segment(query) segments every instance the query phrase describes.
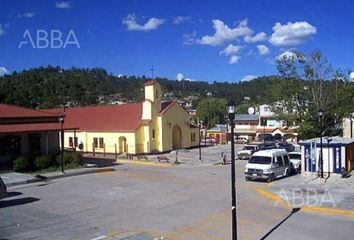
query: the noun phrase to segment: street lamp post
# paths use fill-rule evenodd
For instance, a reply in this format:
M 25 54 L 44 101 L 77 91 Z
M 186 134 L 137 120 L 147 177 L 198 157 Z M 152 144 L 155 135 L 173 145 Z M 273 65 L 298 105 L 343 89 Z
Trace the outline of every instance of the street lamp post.
M 353 138 L 353 117 L 354 113 L 351 113 L 350 116 L 350 138 Z
M 234 123 L 236 108 L 235 102 L 231 100 L 231 101 L 228 102 L 227 107 L 228 117 L 230 122 L 231 132 L 231 184 L 232 204 L 232 240 L 237 240 L 237 228 L 236 207 L 236 188 L 235 167 L 235 159 L 234 138 Z
M 320 157 L 319 161 L 320 167 L 320 176 L 321 178 L 325 177 L 323 175 L 323 140 L 322 142 L 323 134 L 323 124 L 324 110 L 320 109 L 318 112 L 320 120 Z
M 63 128 L 64 120 L 64 114 L 63 114 L 59 117 L 59 121 L 61 125 L 61 138 L 60 136 L 61 144 L 61 172 L 64 173 L 64 132 Z
M 199 129 L 199 160 L 201 161 L 202 160 L 201 157 L 201 127 L 202 121 L 198 121 Z

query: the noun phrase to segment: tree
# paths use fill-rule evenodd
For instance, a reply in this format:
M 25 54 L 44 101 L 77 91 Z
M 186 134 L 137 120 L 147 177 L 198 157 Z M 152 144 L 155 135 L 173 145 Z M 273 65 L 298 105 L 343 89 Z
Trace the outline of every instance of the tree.
M 200 101 L 197 107 L 197 115 L 200 121 L 201 119 L 205 125 L 209 128 L 217 124 L 225 123 L 226 109 L 226 101 L 225 99 L 213 98 L 208 98 L 201 101 Z
M 299 126 L 298 131 L 300 139 L 310 138 L 319 136 L 321 132 L 318 114 L 319 109 L 325 110 L 325 115 L 323 125 L 323 134 L 329 136 L 341 134 L 342 130 L 340 124 L 343 117 L 347 116 L 350 110 L 348 107 L 352 105 L 353 101 L 353 95 L 350 91 L 353 85 L 346 81 L 347 77 L 343 78 L 346 74 L 340 70 L 334 71 L 332 66 L 322 54 L 320 51 L 316 50 L 309 54 L 305 54 L 300 52 L 294 52 L 277 60 L 277 67 L 280 74 L 287 80 L 272 90 L 277 91 L 281 97 L 282 101 L 274 106 L 274 110 L 278 115 L 282 119 L 289 123 L 292 122 Z

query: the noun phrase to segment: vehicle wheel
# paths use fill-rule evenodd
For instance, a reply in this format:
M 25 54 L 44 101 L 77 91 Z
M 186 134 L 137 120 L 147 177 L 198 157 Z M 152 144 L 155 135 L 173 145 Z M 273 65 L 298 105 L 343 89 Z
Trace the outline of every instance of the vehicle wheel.
M 296 173 L 299 174 L 301 173 L 301 165 L 300 165 L 297 170 Z
M 269 183 L 274 181 L 274 174 L 272 174 L 268 177 L 267 182 Z
M 250 178 L 249 177 L 245 177 L 246 182 L 247 181 L 250 181 Z
M 290 174 L 290 173 L 289 169 L 287 169 L 285 175 L 287 178 Z

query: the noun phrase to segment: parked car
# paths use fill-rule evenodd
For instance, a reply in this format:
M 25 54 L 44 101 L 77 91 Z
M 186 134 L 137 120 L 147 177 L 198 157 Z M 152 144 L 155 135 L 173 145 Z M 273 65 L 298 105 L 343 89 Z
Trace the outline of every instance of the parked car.
M 239 143 L 244 144 L 248 143 L 248 139 L 244 137 L 237 137 L 239 136 L 235 137 L 235 143 Z
M 237 155 L 239 159 L 249 159 L 252 155 L 255 152 L 259 150 L 259 146 L 256 144 L 248 144 L 244 146 L 243 149 L 237 152 Z
M 0 199 L 6 197 L 7 197 L 7 189 L 5 184 L 1 178 L 0 176 Z
M 285 150 L 281 149 L 273 149 L 269 150 L 262 150 L 254 153 L 247 163 L 245 169 L 245 173 L 244 171 L 246 181 L 256 179 L 263 179 L 269 181 L 267 182 L 272 182 L 274 179 L 290 175 L 291 171 L 291 165 L 288 154 Z
M 262 145 L 261 150 L 276 149 L 277 147 L 275 142 L 264 142 Z
M 295 149 L 294 145 L 293 145 L 289 143 L 284 143 L 280 142 L 282 143 L 278 143 L 278 148 L 280 149 L 284 149 L 288 152 L 293 152 Z
M 201 145 L 214 145 L 218 142 L 217 141 L 215 138 L 211 137 L 208 137 L 204 138 L 205 137 L 201 138 Z
M 301 171 L 301 153 L 299 152 L 289 152 L 288 155 L 289 155 L 290 161 L 292 164 L 292 169 L 294 173 L 300 173 Z

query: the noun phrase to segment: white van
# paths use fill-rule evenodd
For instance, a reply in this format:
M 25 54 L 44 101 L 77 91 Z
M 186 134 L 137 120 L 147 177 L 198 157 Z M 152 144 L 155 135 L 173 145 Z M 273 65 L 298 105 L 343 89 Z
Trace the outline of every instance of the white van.
M 245 170 L 245 177 L 246 181 L 256 179 L 262 179 L 266 180 L 270 182 L 277 178 L 285 176 L 289 176 L 291 172 L 291 164 L 287 152 L 283 149 L 272 149 L 268 150 L 262 150 L 254 153 L 246 165 Z

